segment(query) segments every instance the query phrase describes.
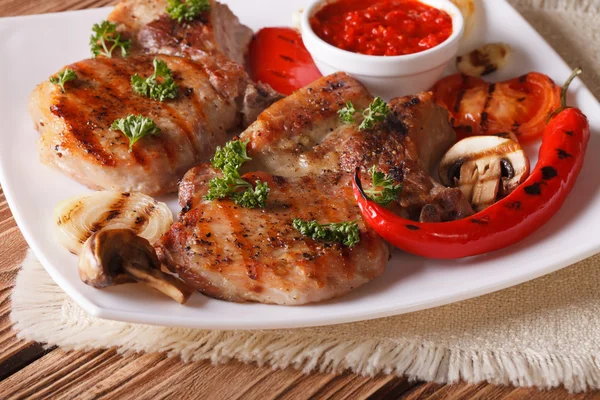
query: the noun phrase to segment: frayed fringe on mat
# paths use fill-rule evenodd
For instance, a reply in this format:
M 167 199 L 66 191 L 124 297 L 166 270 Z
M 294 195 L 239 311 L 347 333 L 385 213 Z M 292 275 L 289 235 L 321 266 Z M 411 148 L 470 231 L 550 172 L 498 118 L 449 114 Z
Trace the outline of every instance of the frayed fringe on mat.
M 600 13 L 600 0 L 508 0 L 511 4 L 520 8 L 539 9 L 543 9 L 551 11 L 567 11 L 590 12 Z
M 102 348 L 117 348 L 120 353 L 140 352 L 163 353 L 189 361 L 210 360 L 214 363 L 223 363 L 232 359 L 280 368 L 292 367 L 305 371 L 340 372 L 346 370 L 371 376 L 382 373 L 441 383 L 454 383 L 461 380 L 471 383 L 486 381 L 495 384 L 512 384 L 516 386 L 537 386 L 541 388 L 552 388 L 563 384 L 569 391 L 576 392 L 600 388 L 600 360 L 590 356 L 583 357 L 560 354 L 541 354 L 530 352 L 501 352 L 490 350 L 471 350 L 441 347 L 429 342 L 423 343 L 417 340 L 362 340 L 350 341 L 334 337 L 318 337 L 301 334 L 282 334 L 275 331 L 215 331 L 169 328 L 100 320 L 88 317 L 81 309 L 70 301 L 65 301 L 66 297 L 30 253 L 18 277 L 13 297 L 13 310 L 11 316 L 19 337 L 59 346 L 67 350 L 88 350 Z

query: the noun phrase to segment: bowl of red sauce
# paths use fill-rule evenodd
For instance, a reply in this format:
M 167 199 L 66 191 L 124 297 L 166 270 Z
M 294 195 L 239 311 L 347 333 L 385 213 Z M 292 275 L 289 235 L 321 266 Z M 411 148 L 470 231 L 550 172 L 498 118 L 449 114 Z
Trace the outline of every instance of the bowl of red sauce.
M 457 54 L 464 27 L 464 21 L 459 9 L 448 0 L 315 0 L 303 13 L 301 30 L 303 41 L 322 74 L 327 75 L 339 71 L 347 72 L 362 82 L 374 94 L 387 99 L 428 90 L 441 78 L 448 64 Z

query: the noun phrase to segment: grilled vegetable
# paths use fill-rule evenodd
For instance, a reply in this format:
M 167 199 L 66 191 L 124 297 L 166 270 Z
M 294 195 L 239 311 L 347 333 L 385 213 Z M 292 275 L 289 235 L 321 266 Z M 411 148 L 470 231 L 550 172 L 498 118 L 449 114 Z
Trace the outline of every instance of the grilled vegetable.
M 532 72 L 508 81 L 496 83 L 489 83 L 479 78 L 459 74 L 455 74 L 442 79 L 433 88 L 435 101 L 449 111 L 452 123 L 460 140 L 465 137 L 512 132 L 521 143 L 528 142 L 539 139 L 542 134 L 549 115 L 560 106 L 560 88 L 547 76 L 536 72 Z
M 519 143 L 510 139 L 493 136 L 476 136 L 463 139 L 453 146 L 442 158 L 439 169 L 440 180 L 445 186 L 459 187 L 465 196 L 471 203 L 474 210 L 480 211 L 490 206 L 516 189 L 529 175 L 529 161 Z
M 463 74 L 475 77 L 480 77 L 494 72 L 503 68 L 509 60 L 511 53 L 511 48 L 509 45 L 502 43 L 489 43 L 464 55 L 457 57 L 456 63 L 458 71 Z
M 316 80 L 322 76 L 309 53 L 304 46 L 299 32 L 290 28 L 263 28 L 256 34 L 250 46 L 249 68 L 251 77 L 254 81 L 268 84 L 277 91 L 283 94 L 288 95 Z
M 58 204 L 54 211 L 54 223 L 55 233 L 60 244 L 74 254 L 79 254 L 81 247 L 92 234 L 105 228 L 116 229 L 131 229 L 137 234 L 153 243 L 168 230 L 173 221 L 172 214 L 166 204 L 158 202 L 148 196 L 138 193 L 124 193 L 109 191 L 100 191 L 89 194 L 73 197 Z
M 161 271 L 161 264 L 152 245 L 145 239 L 136 235 L 134 231 L 127 229 L 105 229 L 95 233 L 87 240 L 82 249 L 78 265 L 78 271 L 81 279 L 85 284 L 98 288 L 102 288 L 127 283 L 139 282 L 147 285 L 170 297 L 181 304 L 185 303 L 193 293 L 193 289 L 173 276 Z
M 582 71 L 577 69 L 562 88 L 561 104 L 545 127 L 538 162 L 528 179 L 506 197 L 482 211 L 468 218 L 446 223 L 419 223 L 405 219 L 370 200 L 363 190 L 357 172 L 354 182 L 355 195 L 365 221 L 385 239 L 398 248 L 411 253 L 431 258 L 449 259 L 466 257 L 481 254 L 500 249 L 520 241 L 541 227 L 559 210 L 575 184 L 583 164 L 585 152 L 590 138 L 590 128 L 588 120 L 580 110 L 566 106 L 566 97 L 568 85 Z

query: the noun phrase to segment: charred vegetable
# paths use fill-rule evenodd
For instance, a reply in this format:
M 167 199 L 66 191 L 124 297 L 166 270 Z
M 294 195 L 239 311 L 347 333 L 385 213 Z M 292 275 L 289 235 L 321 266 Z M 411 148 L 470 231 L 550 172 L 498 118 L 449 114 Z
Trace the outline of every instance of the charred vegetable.
M 250 47 L 249 67 L 251 76 L 255 82 L 263 82 L 270 85 L 275 90 L 283 94 L 288 95 L 318 79 L 322 76 L 314 63 L 310 54 L 304 46 L 299 32 L 290 28 L 263 28 L 255 36 Z
M 548 116 L 560 106 L 560 88 L 547 76 L 536 72 L 532 72 L 520 77 L 505 82 L 489 83 L 479 78 L 458 74 L 452 75 L 442 79 L 433 88 L 435 101 L 449 111 L 451 118 L 450 120 L 460 138 L 483 135 L 509 132 L 514 134 L 521 143 L 536 140 L 542 135 Z
M 136 235 L 134 231 L 127 229 L 103 229 L 90 237 L 83 246 L 79 260 L 78 269 L 81 280 L 86 284 L 98 288 L 102 288 L 127 283 L 139 282 L 147 285 L 161 292 L 182 304 L 186 302 L 194 291 L 184 283 L 173 276 L 161 271 L 161 265 L 154 249 L 147 240 Z
M 502 43 L 491 43 L 483 46 L 464 55 L 457 57 L 457 68 L 460 73 L 475 77 L 480 77 L 494 72 L 503 68 L 509 60 L 511 52 L 511 48 L 509 45 Z
M 166 204 L 158 202 L 150 197 L 140 193 L 124 193 L 109 191 L 100 191 L 89 194 L 73 197 L 58 204 L 54 211 L 54 225 L 55 233 L 60 244 L 74 254 L 79 254 L 81 247 L 92 234 L 104 228 L 115 229 L 131 229 L 139 235 L 153 243 L 168 230 L 173 221 L 172 214 Z
M 529 161 L 519 144 L 511 139 L 494 136 L 476 136 L 464 139 L 452 147 L 441 160 L 439 171 L 440 180 L 445 186 L 459 187 L 467 199 L 469 199 L 475 211 L 481 211 L 512 192 L 529 176 Z

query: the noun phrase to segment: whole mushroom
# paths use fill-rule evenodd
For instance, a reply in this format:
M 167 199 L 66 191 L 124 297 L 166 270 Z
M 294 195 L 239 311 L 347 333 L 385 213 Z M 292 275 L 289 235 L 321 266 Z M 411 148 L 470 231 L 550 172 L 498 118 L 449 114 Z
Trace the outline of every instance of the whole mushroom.
M 175 277 L 161 271 L 161 265 L 154 249 L 147 240 L 137 235 L 130 229 L 119 229 L 109 230 L 105 229 L 95 233 L 85 242 L 80 253 L 78 269 L 81 280 L 88 285 L 98 288 L 103 288 L 120 284 L 138 282 L 143 283 L 159 291 L 172 298 L 181 304 L 185 303 L 193 293 L 193 289 Z
M 529 161 L 519 143 L 509 137 L 489 136 L 472 136 L 464 139 L 455 144 L 442 158 L 439 168 L 439 176 L 442 183 L 447 186 L 460 188 L 464 195 L 471 203 L 475 211 L 483 210 L 510 193 L 528 177 L 530 170 Z

